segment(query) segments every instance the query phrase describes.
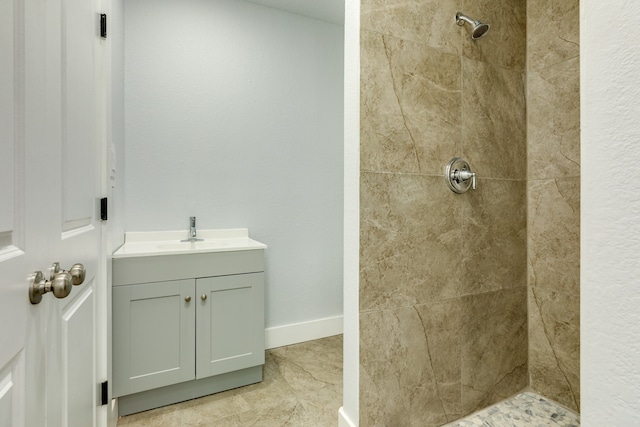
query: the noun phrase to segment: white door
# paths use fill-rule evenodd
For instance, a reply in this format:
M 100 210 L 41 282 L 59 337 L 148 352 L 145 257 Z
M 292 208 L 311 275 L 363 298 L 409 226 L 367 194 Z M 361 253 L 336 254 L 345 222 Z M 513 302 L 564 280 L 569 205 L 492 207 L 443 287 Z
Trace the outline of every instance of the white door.
M 103 349 L 96 332 L 102 321 L 96 314 L 105 301 L 99 208 L 105 127 L 104 120 L 103 45 L 99 32 L 99 0 L 1 0 L 0 5 L 0 427 L 89 427 L 103 424 L 98 394 L 99 372 L 104 372 L 104 357 L 98 357 L 98 348 Z M 27 275 L 37 270 L 44 272 L 56 260 L 66 271 L 75 263 L 83 263 L 86 269 L 86 278 L 83 284 L 73 287 L 68 297 L 60 299 L 48 292 L 37 305 L 31 304 L 28 295 Z

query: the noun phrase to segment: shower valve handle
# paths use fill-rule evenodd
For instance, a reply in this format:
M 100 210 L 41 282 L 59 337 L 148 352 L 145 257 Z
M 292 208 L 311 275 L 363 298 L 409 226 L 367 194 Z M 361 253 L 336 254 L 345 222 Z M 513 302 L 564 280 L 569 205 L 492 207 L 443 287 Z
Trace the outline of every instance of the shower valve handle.
M 471 189 L 475 190 L 477 187 L 477 177 L 476 172 L 473 172 L 468 162 L 461 158 L 455 157 L 445 166 L 445 178 L 448 185 L 451 190 L 456 193 L 463 193 Z
M 454 173 L 454 179 L 458 181 L 459 182 L 463 182 L 468 180 L 471 179 L 471 185 L 473 190 L 477 189 L 476 188 L 476 173 L 468 170 L 456 170 Z

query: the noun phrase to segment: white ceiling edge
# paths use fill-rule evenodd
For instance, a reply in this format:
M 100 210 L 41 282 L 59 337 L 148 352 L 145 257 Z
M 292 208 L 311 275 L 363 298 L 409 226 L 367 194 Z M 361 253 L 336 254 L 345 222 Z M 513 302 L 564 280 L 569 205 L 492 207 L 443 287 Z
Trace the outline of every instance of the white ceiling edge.
M 246 0 L 252 3 L 258 4 L 296 14 L 320 20 L 339 25 L 344 25 L 344 0 Z

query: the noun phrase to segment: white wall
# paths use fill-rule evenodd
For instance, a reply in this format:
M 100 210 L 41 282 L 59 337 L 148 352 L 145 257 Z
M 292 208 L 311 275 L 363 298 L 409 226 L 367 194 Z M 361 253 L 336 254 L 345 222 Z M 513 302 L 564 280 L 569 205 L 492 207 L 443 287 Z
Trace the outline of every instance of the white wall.
M 581 0 L 581 118 L 582 128 L 581 151 L 582 155 L 581 214 L 581 392 L 582 426 L 626 426 L 639 425 L 640 415 L 640 119 L 640 49 L 637 42 L 637 26 L 633 19 L 623 18 L 640 14 L 640 2 L 625 0 Z
M 309 17 L 344 26 L 344 0 L 324 0 L 320 1 L 316 0 L 247 0 L 253 3 L 259 4 L 294 13 L 300 15 Z
M 266 318 L 267 328 L 342 314 L 343 112 L 343 28 L 336 25 L 237 0 L 125 0 L 126 230 L 130 231 L 187 229 L 189 215 L 196 215 L 199 229 L 248 227 L 252 237 L 267 244 L 267 273 Z

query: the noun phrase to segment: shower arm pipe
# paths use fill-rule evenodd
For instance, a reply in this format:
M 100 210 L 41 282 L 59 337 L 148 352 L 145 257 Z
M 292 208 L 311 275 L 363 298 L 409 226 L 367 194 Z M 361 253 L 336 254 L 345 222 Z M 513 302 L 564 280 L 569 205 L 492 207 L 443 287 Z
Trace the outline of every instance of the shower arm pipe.
M 476 25 L 476 21 L 475 21 L 463 14 L 459 12 L 456 15 L 456 19 L 457 25 L 462 26 L 464 26 L 465 22 L 470 24 L 473 26 L 472 27 Z

